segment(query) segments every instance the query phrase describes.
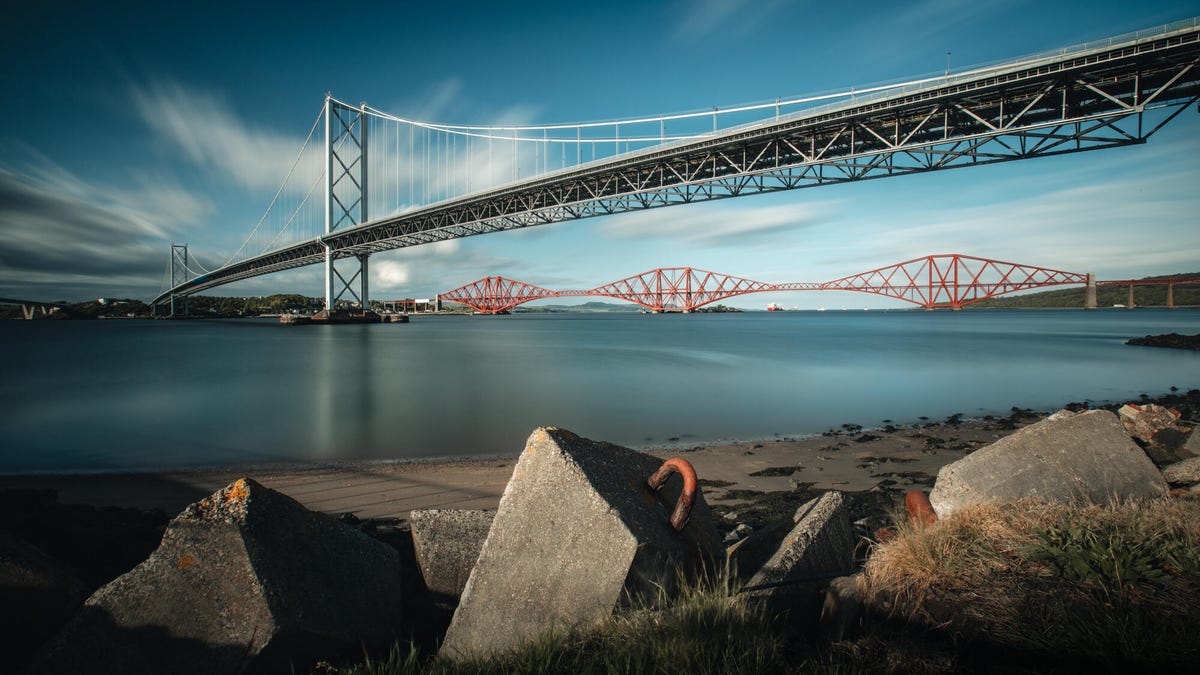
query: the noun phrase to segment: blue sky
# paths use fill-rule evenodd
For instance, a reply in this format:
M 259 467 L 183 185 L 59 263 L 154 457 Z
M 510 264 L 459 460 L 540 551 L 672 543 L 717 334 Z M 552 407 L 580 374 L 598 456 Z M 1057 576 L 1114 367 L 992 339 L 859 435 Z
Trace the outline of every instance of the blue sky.
M 832 3 L 698 0 L 691 2 L 262 4 L 217 11 L 211 3 L 37 3 L 0 26 L 0 68 L 8 95 L 0 135 L 0 296 L 74 300 L 104 296 L 150 298 L 160 290 L 171 242 L 188 242 L 193 256 L 209 267 L 226 259 L 253 228 L 312 124 L 326 92 L 403 116 L 445 123 L 484 124 L 507 121 L 535 124 L 618 119 L 741 104 L 927 75 L 943 71 L 948 50 L 954 69 L 1005 59 L 1200 15 L 1196 2 L 950 1 Z M 771 282 L 828 280 L 930 253 L 965 253 L 1117 278 L 1200 270 L 1200 116 L 1190 109 L 1143 146 L 661 209 L 476 237 L 373 256 L 373 298 L 426 297 L 487 275 L 502 275 L 553 288 L 588 288 L 656 267 L 688 265 Z M 321 271 L 311 267 L 215 289 L 218 294 L 322 293 Z M 744 296 L 730 304 L 756 308 L 774 300 L 788 306 L 903 306 L 879 297 L 841 293 Z

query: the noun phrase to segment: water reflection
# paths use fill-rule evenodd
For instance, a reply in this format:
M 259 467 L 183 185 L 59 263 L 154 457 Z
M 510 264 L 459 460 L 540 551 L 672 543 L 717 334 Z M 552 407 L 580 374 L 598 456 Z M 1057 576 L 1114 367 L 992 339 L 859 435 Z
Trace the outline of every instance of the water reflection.
M 592 437 L 633 445 L 682 439 L 759 438 L 820 432 L 847 422 L 872 425 L 882 421 L 1006 412 L 1011 405 L 1045 408 L 1073 400 L 1135 398 L 1139 393 L 1200 386 L 1200 353 L 1124 346 L 1127 337 L 1156 333 L 1200 333 L 1200 312 L 1135 311 L 983 312 L 760 313 L 739 315 L 518 315 L 503 317 L 419 317 L 411 323 L 362 326 L 282 326 L 264 321 L 138 322 L 8 322 L 0 327 L 0 348 L 19 357 L 6 364 L 0 406 L 5 412 L 5 433 L 0 435 L 0 471 L 228 465 L 270 461 L 325 461 L 516 453 L 534 426 L 555 424 Z

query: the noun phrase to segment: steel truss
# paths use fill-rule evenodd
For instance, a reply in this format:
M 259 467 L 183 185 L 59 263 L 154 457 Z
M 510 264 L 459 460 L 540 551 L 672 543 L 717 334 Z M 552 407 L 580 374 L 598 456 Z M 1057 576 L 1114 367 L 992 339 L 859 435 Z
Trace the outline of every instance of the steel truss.
M 821 290 L 847 290 L 871 293 L 907 301 L 928 308 L 948 308 L 959 309 L 968 304 L 1007 293 L 1059 285 L 1088 283 L 1088 275 L 956 254 L 926 256 L 821 284 Z
M 656 269 L 642 274 L 633 276 L 593 289 L 586 294 L 627 300 L 657 312 L 676 311 L 689 312 L 715 301 L 749 293 L 774 290 L 774 285 L 738 277 L 687 267 Z
M 712 302 L 750 293 L 789 291 L 858 291 L 896 298 L 930 309 L 943 308 L 960 309 L 966 305 L 1003 294 L 1060 285 L 1088 284 L 1089 275 L 957 254 L 927 256 L 826 282 L 796 282 L 772 284 L 688 267 L 660 268 L 587 290 L 556 291 L 501 277 L 487 277 L 440 295 L 440 299 L 459 303 L 485 314 L 506 312 L 523 303 L 544 298 L 571 296 L 599 296 L 629 301 L 656 312 L 690 312 Z
M 188 293 L 261 274 L 312 264 L 327 258 L 360 255 L 462 237 L 609 214 L 762 193 L 1042 157 L 1143 143 L 1200 97 L 1200 26 L 1192 24 L 1155 35 L 955 76 L 946 81 L 863 102 L 807 112 L 716 133 L 706 139 L 659 146 L 352 227 L 222 268 L 172 290 Z
M 439 300 L 454 302 L 468 306 L 481 313 L 494 314 L 506 312 L 516 306 L 534 300 L 558 296 L 562 293 L 497 276 L 484 278 L 439 295 Z

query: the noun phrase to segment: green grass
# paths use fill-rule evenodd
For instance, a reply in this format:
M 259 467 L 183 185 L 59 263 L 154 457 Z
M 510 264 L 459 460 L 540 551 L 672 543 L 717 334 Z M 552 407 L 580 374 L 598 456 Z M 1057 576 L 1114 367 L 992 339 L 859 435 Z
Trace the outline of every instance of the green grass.
M 561 673 L 598 674 L 635 673 L 743 674 L 784 672 L 782 631 L 767 618 L 761 607 L 753 606 L 728 578 L 687 585 L 676 599 L 658 602 L 659 609 L 646 608 L 617 615 L 599 627 L 548 634 L 518 649 L 484 658 L 457 662 L 434 656 L 424 656 L 411 647 L 397 645 L 385 660 L 372 660 L 340 669 L 330 668 L 314 671 L 344 675 L 413 675 Z
M 946 628 L 970 640 L 998 644 L 1062 659 L 1067 658 L 1099 667 L 1138 670 L 1192 668 L 1200 652 L 1200 542 L 1200 500 L 1182 499 L 1106 506 L 1071 507 L 1034 501 L 969 508 L 929 528 L 907 528 L 897 540 L 881 545 L 867 565 L 865 579 L 872 602 L 888 605 L 893 615 L 916 624 Z

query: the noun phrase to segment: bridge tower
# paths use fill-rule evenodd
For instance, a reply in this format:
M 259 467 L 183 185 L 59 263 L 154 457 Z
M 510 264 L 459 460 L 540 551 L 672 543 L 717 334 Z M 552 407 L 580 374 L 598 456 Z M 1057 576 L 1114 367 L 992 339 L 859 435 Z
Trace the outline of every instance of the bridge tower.
M 178 245 L 172 243 L 170 262 L 170 287 L 173 289 L 189 280 L 188 259 L 188 244 Z M 173 292 L 170 297 L 170 317 L 175 318 L 177 314 L 176 307 L 176 297 Z M 188 313 L 188 296 L 184 295 L 182 299 L 182 313 L 185 317 Z
M 327 93 L 324 113 L 325 135 L 325 203 L 324 214 L 326 235 L 363 224 L 368 220 L 367 197 L 367 134 L 368 124 L 365 104 L 359 108 L 349 107 L 335 100 Z M 347 254 L 340 258 L 335 257 L 333 249 L 325 243 L 325 274 L 326 310 L 333 311 L 337 302 L 348 293 L 356 299 L 364 310 L 369 308 L 368 253 Z

